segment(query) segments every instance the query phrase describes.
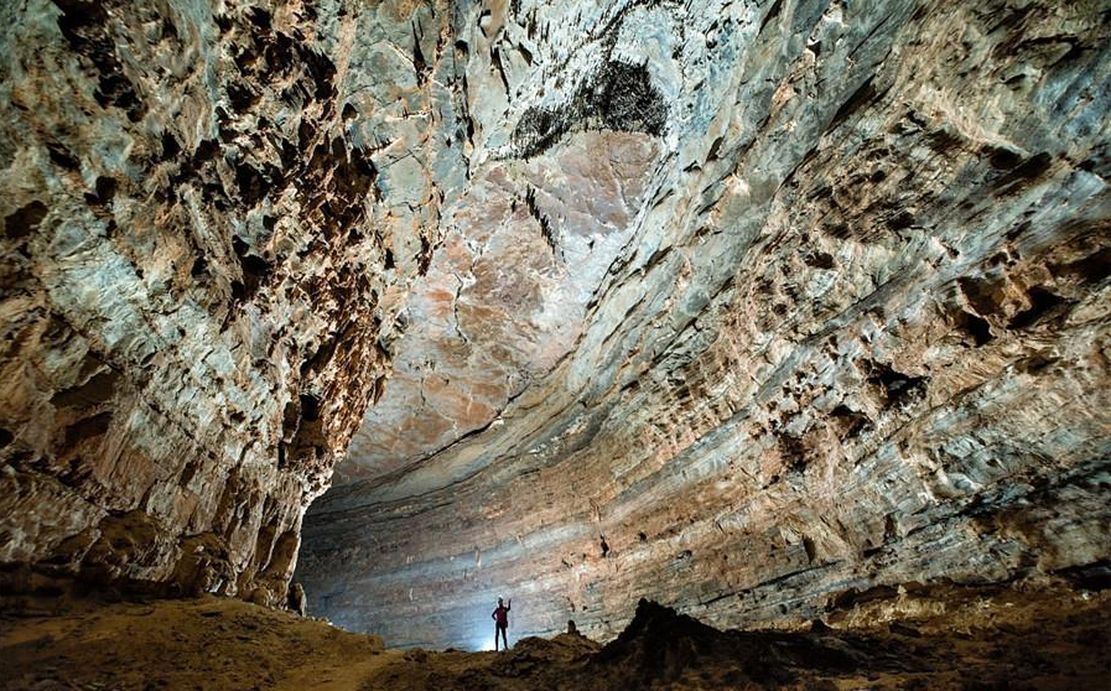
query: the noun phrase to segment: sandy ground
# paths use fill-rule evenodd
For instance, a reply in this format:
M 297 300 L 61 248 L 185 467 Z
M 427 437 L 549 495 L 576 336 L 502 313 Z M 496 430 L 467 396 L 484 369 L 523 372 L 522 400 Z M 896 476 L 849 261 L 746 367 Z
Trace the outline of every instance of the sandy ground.
M 508 653 L 385 649 L 379 637 L 345 632 L 322 622 L 237 601 L 214 598 L 128 602 L 0 597 L 0 686 L 7 689 L 489 689 L 763 688 L 943 688 L 972 689 L 1111 688 L 1111 661 L 1108 657 L 1111 628 L 1111 591 L 1091 593 L 1065 589 L 1001 590 L 948 588 L 859 602 L 827 619 L 835 628 L 818 625 L 810 632 L 720 632 L 661 607 L 644 604 L 624 634 L 605 647 L 579 636 L 519 640 Z
M 48 689 L 58 688 L 151 689 L 239 689 L 270 688 L 293 689 L 353 689 L 392 657 L 400 657 L 402 652 L 385 650 L 379 637 L 349 633 L 319 622 L 237 601 L 209 597 L 200 599 L 107 604 L 80 603 L 57 616 L 45 616 L 47 609 L 23 610 L 18 617 L 7 616 L 0 620 L 0 656 L 5 662 L 0 673 L 5 688 Z

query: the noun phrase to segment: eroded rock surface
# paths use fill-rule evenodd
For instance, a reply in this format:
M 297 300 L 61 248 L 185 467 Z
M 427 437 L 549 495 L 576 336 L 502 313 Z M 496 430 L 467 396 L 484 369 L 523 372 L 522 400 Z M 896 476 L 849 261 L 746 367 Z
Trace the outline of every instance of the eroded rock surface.
M 644 595 L 722 627 L 804 622 L 832 604 L 915 581 L 1000 582 L 1059 573 L 1084 580 L 1111 559 L 1109 520 L 1107 109 L 1110 67 L 1107 14 L 1098 3 L 751 0 L 547 2 L 248 2 L 29 0 L 0 8 L 0 195 L 3 333 L 0 354 L 0 556 L 7 586 L 46 573 L 286 603 L 307 505 L 324 492 L 350 441 L 335 487 L 312 506 L 300 568 L 310 611 L 401 644 L 475 645 L 497 594 L 514 596 L 517 633 L 554 633 L 572 617 L 591 636 L 610 638 Z
M 336 486 L 310 509 L 300 570 L 313 612 L 400 644 L 476 645 L 497 595 L 513 596 L 519 633 L 556 633 L 570 616 L 591 636 L 612 637 L 639 595 L 652 597 L 719 626 L 803 622 L 838 600 L 912 581 L 1001 582 L 1088 567 L 1108 558 L 1108 367 L 1107 24 L 1096 3 L 848 2 L 541 3 L 524 0 L 459 6 L 450 29 L 462 72 L 469 134 L 467 191 L 445 197 L 437 246 L 408 310 L 413 319 L 384 399 L 369 411 Z
M 149 3 L 36 0 L 5 4 L 0 13 L 3 119 L 0 129 L 0 214 L 3 218 L 3 350 L 0 354 L 0 562 L 102 580 L 164 583 L 179 591 L 210 591 L 280 603 L 294 568 L 304 508 L 323 491 L 363 412 L 384 390 L 397 309 L 409 277 L 420 274 L 436 226 L 419 215 L 436 212 L 427 170 L 414 180 L 397 180 L 408 150 L 442 151 L 458 143 L 424 140 L 427 120 L 452 109 L 426 81 L 446 64 L 432 49 L 419 72 L 413 66 L 414 19 L 389 5 L 201 3 L 184 1 Z M 375 65 L 401 59 L 409 79 L 384 80 Z M 411 50 L 399 58 L 394 40 Z

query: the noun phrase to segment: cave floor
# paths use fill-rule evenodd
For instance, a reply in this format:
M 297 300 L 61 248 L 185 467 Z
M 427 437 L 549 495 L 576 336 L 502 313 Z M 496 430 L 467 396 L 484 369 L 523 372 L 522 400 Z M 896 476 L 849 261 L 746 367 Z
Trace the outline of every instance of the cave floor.
M 836 628 L 799 632 L 720 632 L 661 607 L 643 603 L 627 632 L 606 647 L 577 635 L 523 639 L 508 653 L 386 649 L 379 637 L 346 632 L 319 621 L 232 600 L 214 598 L 110 602 L 56 598 L 0 598 L 0 687 L 16 689 L 255 689 L 381 689 L 714 688 L 1106 688 L 1111 684 L 1111 665 L 1107 653 L 1111 621 L 1111 592 L 1080 592 L 1063 589 L 950 589 L 859 604 L 830 618 Z

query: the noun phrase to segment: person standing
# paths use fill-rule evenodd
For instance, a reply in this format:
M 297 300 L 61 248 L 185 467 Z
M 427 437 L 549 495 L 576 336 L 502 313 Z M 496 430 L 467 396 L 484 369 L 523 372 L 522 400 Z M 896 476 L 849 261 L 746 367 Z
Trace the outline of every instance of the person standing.
M 498 607 L 493 611 L 492 616 L 495 622 L 495 651 L 498 651 L 498 634 L 502 635 L 503 649 L 508 650 L 507 634 L 508 622 L 508 613 L 511 608 L 511 598 L 507 604 L 503 604 L 503 598 L 498 598 Z

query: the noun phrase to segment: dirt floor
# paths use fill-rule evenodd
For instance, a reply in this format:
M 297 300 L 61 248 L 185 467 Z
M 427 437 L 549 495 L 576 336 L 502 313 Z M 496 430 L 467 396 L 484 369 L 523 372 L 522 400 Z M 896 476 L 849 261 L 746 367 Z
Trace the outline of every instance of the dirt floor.
M 1111 591 L 1085 592 L 1062 587 L 1015 589 L 928 588 L 861 593 L 807 632 L 719 631 L 644 600 L 626 631 L 606 646 L 575 635 L 518 640 L 508 653 L 384 649 L 379 637 L 344 632 L 321 622 L 232 600 L 212 598 L 115 603 L 64 598 L 0 598 L 0 688 L 13 689 L 518 689 L 750 688 L 909 689 L 1110 689 Z

